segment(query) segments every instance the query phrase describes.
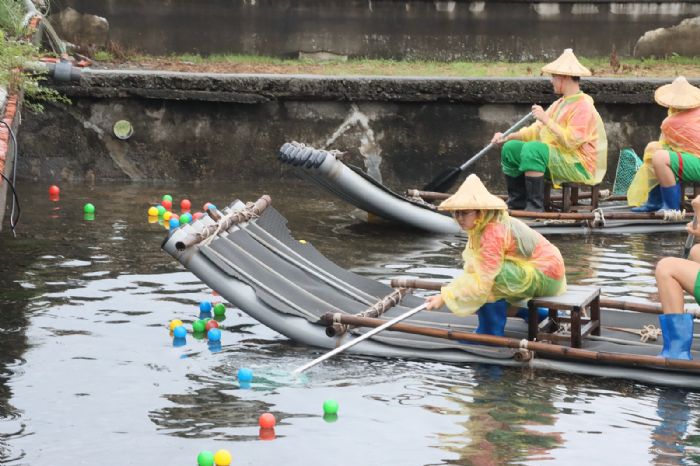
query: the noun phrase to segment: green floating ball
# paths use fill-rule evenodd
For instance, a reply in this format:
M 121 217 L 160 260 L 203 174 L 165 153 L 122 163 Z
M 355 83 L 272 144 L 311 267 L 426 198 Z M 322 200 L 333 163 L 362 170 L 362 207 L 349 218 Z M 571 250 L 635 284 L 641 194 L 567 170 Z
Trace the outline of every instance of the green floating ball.
M 164 200 L 171 201 L 171 203 L 173 199 L 171 195 L 167 194 L 165 194 L 164 196 L 163 194 L 162 200 Z
M 225 306 L 221 303 L 217 303 L 214 307 L 214 314 L 217 316 L 222 316 L 225 314 L 226 310 Z
M 333 399 L 328 399 L 323 403 L 323 407 L 324 415 L 337 415 L 339 407 L 339 405 L 337 401 Z
M 86 203 L 83 209 L 85 214 L 93 214 L 95 211 L 95 206 L 91 203 Z
M 206 324 L 207 323 L 202 320 L 197 320 L 192 324 L 193 332 L 196 333 L 203 333 L 205 330 Z
M 197 460 L 198 466 L 214 466 L 214 454 L 210 451 L 205 450 L 201 452 L 200 452 L 197 458 Z

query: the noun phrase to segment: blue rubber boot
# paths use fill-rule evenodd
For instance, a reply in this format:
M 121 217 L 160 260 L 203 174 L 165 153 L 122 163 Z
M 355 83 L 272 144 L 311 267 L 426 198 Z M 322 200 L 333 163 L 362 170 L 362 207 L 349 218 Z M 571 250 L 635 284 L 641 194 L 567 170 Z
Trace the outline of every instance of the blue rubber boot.
M 492 303 L 488 303 L 482 306 L 477 312 L 479 323 L 475 333 L 499 336 L 504 336 L 504 331 L 507 318 L 507 305 L 506 301 L 503 300 Z
M 656 185 L 649 193 L 646 203 L 640 206 L 632 208 L 630 212 L 655 212 L 662 208 L 663 201 L 662 201 L 660 185 Z
M 516 312 L 516 316 L 521 318 L 527 323 L 529 323 L 529 313 L 528 308 L 522 307 Z M 546 318 L 547 318 L 549 313 L 547 308 L 541 307 L 537 309 L 538 313 L 538 323 L 542 322 Z
M 676 185 L 668 187 L 662 187 L 660 188 L 662 200 L 662 205 L 660 210 L 680 210 L 680 184 L 676 184 Z
M 666 358 L 686 360 L 692 359 L 690 352 L 693 336 L 694 327 L 692 314 L 665 314 L 659 315 L 659 320 L 662 332 L 663 340 L 663 349 L 659 356 Z

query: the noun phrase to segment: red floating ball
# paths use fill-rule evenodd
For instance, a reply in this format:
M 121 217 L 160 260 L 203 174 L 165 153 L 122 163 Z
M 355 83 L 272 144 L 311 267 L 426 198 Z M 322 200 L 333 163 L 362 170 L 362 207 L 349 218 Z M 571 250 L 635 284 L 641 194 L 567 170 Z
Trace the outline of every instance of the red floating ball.
M 260 416 L 259 421 L 259 426 L 262 428 L 272 428 L 275 426 L 276 422 L 274 415 L 270 413 L 265 413 Z
M 189 211 L 191 208 L 191 202 L 187 199 L 183 199 L 180 203 L 180 207 L 183 212 L 185 211 Z
M 196 220 L 198 220 L 203 217 L 204 214 L 201 212 L 195 212 L 193 215 L 193 219 Z
M 53 197 L 58 196 L 60 193 L 60 189 L 58 186 L 54 185 L 53 185 L 49 187 L 49 195 Z
M 167 199 L 163 199 L 160 204 L 168 210 L 171 210 L 172 208 L 172 201 Z
M 210 329 L 214 328 L 218 328 L 219 326 L 218 322 L 217 321 L 212 319 L 212 320 L 207 321 L 207 323 L 205 327 L 207 333 Z

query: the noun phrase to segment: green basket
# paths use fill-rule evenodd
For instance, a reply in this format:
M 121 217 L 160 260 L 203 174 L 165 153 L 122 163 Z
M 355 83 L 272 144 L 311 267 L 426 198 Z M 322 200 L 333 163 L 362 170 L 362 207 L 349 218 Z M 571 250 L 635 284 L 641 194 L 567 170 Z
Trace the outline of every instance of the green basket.
M 626 195 L 628 189 L 635 175 L 643 163 L 632 148 L 623 148 L 620 152 L 613 187 L 613 195 Z

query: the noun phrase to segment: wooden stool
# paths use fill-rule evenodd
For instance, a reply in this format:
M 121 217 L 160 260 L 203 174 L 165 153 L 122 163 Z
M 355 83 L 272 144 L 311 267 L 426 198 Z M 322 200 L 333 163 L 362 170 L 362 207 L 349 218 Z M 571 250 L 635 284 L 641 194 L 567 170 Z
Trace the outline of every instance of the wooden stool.
M 569 338 L 557 333 L 562 323 L 570 323 L 570 343 L 572 348 L 581 348 L 582 338 L 589 334 L 600 335 L 601 326 L 600 319 L 600 288 L 596 287 L 569 285 L 565 293 L 559 296 L 534 298 L 528 301 L 529 318 L 528 329 L 528 339 L 532 341 L 539 340 L 561 341 Z M 538 324 L 538 307 L 544 307 L 549 309 L 549 316 Z M 570 317 L 561 317 L 557 314 L 559 310 L 570 310 Z M 586 309 L 590 309 L 590 318 L 582 316 Z
M 561 188 L 562 191 L 561 202 L 555 202 L 552 198 L 551 191 L 553 186 L 548 181 L 545 185 L 544 202 L 545 210 L 550 211 L 572 212 L 587 211 L 591 211 L 598 208 L 599 198 L 599 190 L 600 184 L 592 185 L 588 185 L 580 183 L 566 182 L 562 183 Z M 588 198 L 591 200 L 589 204 L 580 204 L 579 201 Z M 585 190 L 591 192 L 582 192 L 579 190 Z

